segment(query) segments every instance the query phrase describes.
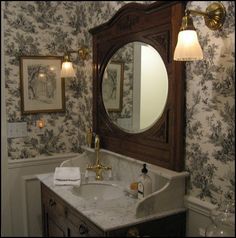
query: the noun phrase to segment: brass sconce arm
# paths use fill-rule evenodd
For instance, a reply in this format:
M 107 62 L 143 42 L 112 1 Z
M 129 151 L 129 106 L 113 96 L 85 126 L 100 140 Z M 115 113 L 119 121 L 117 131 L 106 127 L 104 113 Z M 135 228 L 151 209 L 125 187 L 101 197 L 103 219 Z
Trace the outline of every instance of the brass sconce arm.
M 197 10 L 187 9 L 186 12 L 187 15 L 199 15 L 204 17 L 205 23 L 208 28 L 212 30 L 217 30 L 221 29 L 225 20 L 226 14 L 226 10 L 223 4 L 221 3 L 216 2 L 211 4 L 207 7 L 205 12 L 199 11 Z
M 70 60 L 70 55 L 73 53 L 77 53 L 82 60 L 85 60 L 89 53 L 89 49 L 86 47 L 82 47 L 77 50 L 73 50 L 69 51 L 66 52 L 65 57 L 68 57 Z
M 78 54 L 80 59 L 85 60 L 86 60 L 87 57 L 89 53 L 89 50 L 86 46 L 82 47 L 77 50 L 73 50 L 67 51 L 64 55 L 62 66 L 61 75 L 61 77 L 65 78 L 66 77 L 74 77 L 76 76 L 72 65 L 72 60 L 70 58 L 72 53 L 76 53 Z

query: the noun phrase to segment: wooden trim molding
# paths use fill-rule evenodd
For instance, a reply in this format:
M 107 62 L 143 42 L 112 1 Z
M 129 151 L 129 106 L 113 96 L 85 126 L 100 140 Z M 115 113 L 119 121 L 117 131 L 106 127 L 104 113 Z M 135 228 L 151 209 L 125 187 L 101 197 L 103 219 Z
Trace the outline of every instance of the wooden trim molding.
M 8 160 L 8 168 L 10 169 L 14 168 L 18 168 L 30 166 L 34 166 L 46 164 L 52 164 L 61 160 L 62 163 L 65 160 L 74 158 L 80 155 L 79 153 L 66 153 L 64 154 L 55 154 L 51 156 L 41 156 L 33 158 L 29 158 L 16 160 Z
M 191 196 L 185 196 L 185 204 L 186 208 L 187 208 L 193 211 L 208 217 L 210 217 L 210 213 L 212 209 L 216 208 L 216 206 L 208 202 L 203 201 L 195 197 Z

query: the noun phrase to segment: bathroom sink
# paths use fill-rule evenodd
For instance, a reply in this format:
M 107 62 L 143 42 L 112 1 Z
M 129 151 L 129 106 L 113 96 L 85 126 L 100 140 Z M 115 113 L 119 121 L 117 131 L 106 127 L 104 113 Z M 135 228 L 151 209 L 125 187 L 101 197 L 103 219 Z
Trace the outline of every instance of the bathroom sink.
M 125 194 L 123 188 L 115 184 L 105 183 L 94 183 L 96 182 L 92 183 L 83 184 L 78 187 L 74 186 L 73 189 L 74 194 L 81 197 L 86 200 L 105 201 L 119 198 L 126 195 Z

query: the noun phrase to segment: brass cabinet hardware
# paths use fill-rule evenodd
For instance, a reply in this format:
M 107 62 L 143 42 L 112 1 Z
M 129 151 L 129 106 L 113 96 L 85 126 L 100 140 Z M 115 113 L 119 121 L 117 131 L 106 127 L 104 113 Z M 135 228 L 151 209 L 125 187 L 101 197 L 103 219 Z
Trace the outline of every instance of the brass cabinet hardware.
M 88 233 L 88 229 L 85 225 L 81 224 L 79 227 L 79 232 L 82 236 L 83 235 Z
M 126 236 L 129 237 L 139 237 L 139 231 L 137 227 L 133 227 L 129 228 L 129 230 L 127 232 Z
M 56 204 L 55 200 L 54 200 L 50 198 L 49 201 L 49 205 L 52 207 L 56 205 Z

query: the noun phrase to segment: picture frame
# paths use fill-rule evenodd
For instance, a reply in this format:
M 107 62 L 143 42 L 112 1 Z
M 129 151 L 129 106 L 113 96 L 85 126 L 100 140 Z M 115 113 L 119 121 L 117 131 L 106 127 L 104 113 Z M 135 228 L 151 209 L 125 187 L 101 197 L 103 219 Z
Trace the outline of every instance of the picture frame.
M 123 96 L 123 90 L 124 70 L 124 63 L 119 61 L 111 61 L 106 67 L 104 76 L 102 90 L 103 95 L 103 99 L 105 107 L 108 112 L 121 112 L 122 110 Z
M 57 56 L 20 56 L 20 80 L 21 102 L 21 108 L 22 114 L 48 113 L 55 112 L 65 112 L 65 82 L 63 78 L 61 78 L 61 68 L 63 57 Z

